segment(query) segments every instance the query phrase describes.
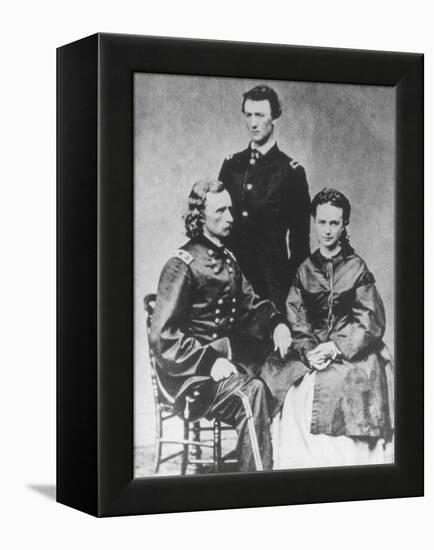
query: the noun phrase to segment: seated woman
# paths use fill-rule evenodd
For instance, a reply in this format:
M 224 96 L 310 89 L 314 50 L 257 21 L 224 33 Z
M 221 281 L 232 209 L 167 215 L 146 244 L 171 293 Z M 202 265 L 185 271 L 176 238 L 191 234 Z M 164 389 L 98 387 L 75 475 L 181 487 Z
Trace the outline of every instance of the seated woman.
M 331 189 L 324 189 L 312 200 L 312 214 L 320 248 L 301 264 L 287 299 L 287 312 L 292 331 L 294 350 L 298 356 L 297 360 L 288 358 L 286 366 L 280 368 L 292 385 L 286 394 L 280 416 L 274 426 L 274 468 L 294 468 L 372 464 L 393 462 L 391 441 L 393 416 L 392 362 L 383 340 L 385 325 L 385 314 L 382 301 L 375 286 L 375 280 L 363 261 L 350 246 L 346 230 L 350 216 L 350 203 L 341 192 Z

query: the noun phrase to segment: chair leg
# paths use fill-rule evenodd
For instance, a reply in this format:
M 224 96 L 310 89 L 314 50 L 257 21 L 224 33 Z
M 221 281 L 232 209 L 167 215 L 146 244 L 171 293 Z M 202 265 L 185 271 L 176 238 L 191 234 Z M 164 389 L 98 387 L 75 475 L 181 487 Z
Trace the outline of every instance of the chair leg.
M 187 470 L 189 455 L 189 449 L 190 445 L 189 444 L 183 444 L 183 449 L 181 467 L 181 475 L 185 475 Z M 184 424 L 183 428 L 183 439 L 188 441 L 189 437 L 189 430 L 190 432 L 189 422 L 185 419 L 183 423 Z
M 200 442 L 200 421 L 195 421 L 193 424 L 192 435 L 192 439 L 196 442 Z M 191 452 L 192 456 L 195 460 L 200 460 L 202 456 L 202 448 L 198 445 L 194 445 Z M 194 474 L 201 474 L 202 469 L 200 464 L 194 463 Z
M 213 450 L 214 472 L 216 473 L 220 472 L 221 468 L 221 461 L 222 463 L 221 457 L 222 453 L 221 448 L 221 424 L 219 418 L 215 418 L 213 428 Z
M 158 406 L 155 411 L 156 427 L 156 444 L 155 448 L 154 469 L 154 475 L 158 473 L 161 462 L 161 457 L 162 445 L 161 441 L 162 437 L 162 425 L 161 410 Z

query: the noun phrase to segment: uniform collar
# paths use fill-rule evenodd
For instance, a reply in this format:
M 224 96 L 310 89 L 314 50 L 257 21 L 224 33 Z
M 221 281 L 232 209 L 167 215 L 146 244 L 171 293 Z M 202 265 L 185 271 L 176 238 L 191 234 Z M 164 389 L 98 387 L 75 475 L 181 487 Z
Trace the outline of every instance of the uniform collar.
M 224 248 L 223 242 L 222 244 L 218 239 L 207 236 L 203 234 L 204 240 L 205 238 L 208 242 L 213 244 L 216 249 L 221 250 Z
M 274 140 L 274 142 L 264 155 L 261 156 L 259 160 L 260 163 L 267 163 L 272 161 L 279 155 L 280 151 L 278 147 L 276 142 Z M 253 147 L 250 143 L 248 147 L 245 151 L 248 159 L 252 154 L 252 151 L 260 150 Z
M 274 139 L 269 142 L 265 144 L 262 146 L 255 145 L 254 142 L 250 142 L 250 149 L 256 150 L 260 152 L 261 154 L 265 156 L 272 148 L 276 146 L 277 148 L 277 144 L 275 139 Z
M 222 254 L 225 249 L 224 245 L 222 244 L 218 244 L 216 240 L 212 240 L 203 234 L 202 234 L 197 237 L 197 241 L 206 247 L 210 250 L 218 254 Z

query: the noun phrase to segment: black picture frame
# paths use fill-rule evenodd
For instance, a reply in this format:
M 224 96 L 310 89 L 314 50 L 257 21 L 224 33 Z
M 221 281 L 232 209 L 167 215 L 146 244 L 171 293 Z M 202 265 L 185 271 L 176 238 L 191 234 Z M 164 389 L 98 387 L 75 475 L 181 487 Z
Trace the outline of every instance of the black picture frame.
M 256 44 L 105 34 L 97 34 L 57 49 L 57 237 L 57 321 L 57 501 L 97 516 L 108 516 L 402 497 L 423 496 L 423 428 L 423 54 L 418 54 Z M 396 424 L 395 465 L 265 472 L 239 475 L 229 474 L 134 479 L 133 458 L 133 72 L 392 86 L 396 87 L 396 373 L 395 418 Z

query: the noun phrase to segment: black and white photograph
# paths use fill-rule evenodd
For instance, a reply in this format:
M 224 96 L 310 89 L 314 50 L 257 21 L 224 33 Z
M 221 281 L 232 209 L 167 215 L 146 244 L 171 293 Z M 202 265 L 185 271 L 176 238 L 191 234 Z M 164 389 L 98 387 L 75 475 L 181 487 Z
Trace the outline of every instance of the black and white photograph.
M 395 116 L 396 92 L 394 87 L 141 73 L 134 73 L 134 473 L 135 477 L 191 475 L 394 464 L 395 174 Z

